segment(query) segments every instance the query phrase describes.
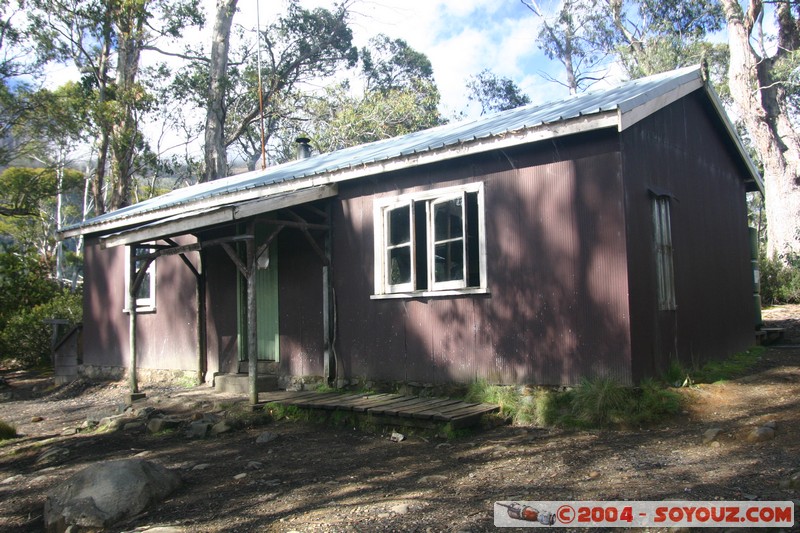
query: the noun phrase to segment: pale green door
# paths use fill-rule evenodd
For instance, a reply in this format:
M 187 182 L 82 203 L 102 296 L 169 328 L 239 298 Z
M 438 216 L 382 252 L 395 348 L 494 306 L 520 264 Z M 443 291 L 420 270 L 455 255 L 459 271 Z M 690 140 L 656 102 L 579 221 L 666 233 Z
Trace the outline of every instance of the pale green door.
M 279 361 L 279 330 L 278 265 L 277 242 L 275 240 L 265 253 L 269 253 L 269 263 L 266 269 L 256 269 L 256 289 L 257 359 L 261 361 Z M 238 315 L 239 361 L 248 361 L 247 346 L 246 291 L 246 284 L 242 276 L 238 276 Z M 259 223 L 256 230 L 256 248 L 265 241 L 267 232 L 269 228 Z

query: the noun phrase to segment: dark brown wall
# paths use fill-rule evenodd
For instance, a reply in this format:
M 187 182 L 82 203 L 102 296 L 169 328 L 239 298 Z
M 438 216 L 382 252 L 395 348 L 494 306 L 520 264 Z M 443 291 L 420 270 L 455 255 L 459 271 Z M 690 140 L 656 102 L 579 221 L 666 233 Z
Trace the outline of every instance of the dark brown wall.
M 280 338 L 280 372 L 286 375 L 299 376 L 321 376 L 323 372 L 323 359 L 324 339 L 322 309 L 323 305 L 322 262 L 301 232 L 292 228 L 285 228 L 278 237 L 279 248 L 278 257 L 279 289 Z
M 624 218 L 617 140 L 613 133 L 597 133 L 422 168 L 340 186 L 339 200 L 334 211 L 334 275 L 338 308 L 337 349 L 344 362 L 344 376 L 432 383 L 471 381 L 482 377 L 494 382 L 575 383 L 583 376 L 611 375 L 626 383 L 630 380 Z M 380 197 L 483 180 L 485 185 L 489 295 L 421 299 L 373 300 L 373 199 Z
M 197 368 L 196 345 L 196 311 L 195 278 L 177 255 L 157 258 L 156 274 L 157 278 L 156 312 L 137 314 L 138 367 L 145 369 L 165 369 L 192 370 Z M 86 242 L 84 262 L 85 274 L 84 297 L 84 364 L 98 366 L 129 366 L 129 315 L 123 311 L 125 290 L 124 276 L 125 260 L 124 247 L 101 249 L 96 239 L 89 238 Z M 196 265 L 197 258 L 195 253 L 193 259 Z
M 752 273 L 749 260 L 745 187 L 741 180 L 741 165 L 731 146 L 723 141 L 721 126 L 699 91 L 655 113 L 622 134 L 628 226 L 632 347 L 634 355 L 634 376 L 639 377 L 665 370 L 675 357 L 686 366 L 705 360 L 725 357 L 749 347 L 753 342 L 754 314 L 752 302 Z M 647 189 L 654 187 L 674 195 L 671 208 L 677 311 L 657 311 L 657 302 L 651 199 Z
M 238 272 L 233 262 L 221 246 L 210 246 L 202 251 L 207 282 L 207 320 L 208 372 L 210 377 L 214 372 L 231 373 L 238 373 L 237 314 L 237 280 Z M 234 235 L 234 228 L 229 228 L 222 231 L 210 232 L 201 236 L 204 240 Z

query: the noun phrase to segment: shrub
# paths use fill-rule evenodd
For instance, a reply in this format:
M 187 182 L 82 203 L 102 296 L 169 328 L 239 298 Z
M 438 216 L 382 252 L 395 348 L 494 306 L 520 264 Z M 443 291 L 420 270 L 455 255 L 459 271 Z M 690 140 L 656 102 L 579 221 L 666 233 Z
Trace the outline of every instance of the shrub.
M 790 303 L 800 303 L 800 256 L 790 256 L 784 260 L 775 255 L 771 259 L 762 255 L 759 261 L 759 265 L 762 303 L 767 306 Z
M 71 292 L 63 290 L 46 302 L 35 306 L 30 309 L 22 309 L 10 318 L 0 335 L 0 345 L 4 351 L 0 354 L 0 359 L 14 359 L 20 364 L 28 367 L 49 363 L 51 354 L 52 326 L 46 323 L 45 320 L 56 319 L 68 319 L 72 325 L 80 322 L 82 318 L 82 297 L 80 292 Z

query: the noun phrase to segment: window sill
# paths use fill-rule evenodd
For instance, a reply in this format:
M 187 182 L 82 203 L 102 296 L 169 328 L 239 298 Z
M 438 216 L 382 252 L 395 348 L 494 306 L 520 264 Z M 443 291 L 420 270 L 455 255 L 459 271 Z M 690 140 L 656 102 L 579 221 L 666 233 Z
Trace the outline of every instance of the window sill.
M 487 295 L 491 293 L 487 288 L 469 288 L 465 289 L 444 290 L 436 291 L 418 291 L 378 294 L 374 294 L 370 296 L 370 300 L 405 299 L 439 298 L 448 297 L 454 297 L 472 295 Z
M 136 310 L 136 314 L 151 314 L 156 313 L 156 307 L 137 307 Z M 126 314 L 130 314 L 130 309 L 123 309 L 123 313 Z

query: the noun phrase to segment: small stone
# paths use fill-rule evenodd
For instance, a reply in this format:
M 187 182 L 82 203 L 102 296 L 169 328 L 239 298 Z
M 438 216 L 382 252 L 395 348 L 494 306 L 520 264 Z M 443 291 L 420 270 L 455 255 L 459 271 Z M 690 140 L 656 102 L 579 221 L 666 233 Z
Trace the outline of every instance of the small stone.
M 776 420 L 770 420 L 763 424 L 762 423 L 762 427 L 770 428 L 774 430 L 778 430 L 778 424 Z
M 211 428 L 211 424 L 208 423 L 201 420 L 192 422 L 191 422 L 187 431 L 187 437 L 192 438 L 205 438 Z
M 30 422 L 32 423 L 36 423 L 40 422 L 44 420 L 44 418 L 40 416 L 35 416 L 31 418 Z
M 751 494 L 743 493 L 742 496 L 745 499 L 751 501 L 757 500 L 758 498 L 758 496 L 754 494 Z
M 594 470 L 590 472 L 589 472 L 588 476 L 590 479 L 594 479 L 599 477 L 600 476 L 600 472 Z
M 796 489 L 800 488 L 800 471 L 792 474 L 786 479 L 781 480 L 779 485 L 781 489 Z
M 397 432 L 392 432 L 390 439 L 393 442 L 399 442 L 403 441 L 406 437 L 402 434 Z
M 247 465 L 247 469 L 252 470 L 258 470 L 264 467 L 263 463 L 256 461 L 249 461 Z
M 174 429 L 180 426 L 181 421 L 175 419 L 163 417 L 159 417 L 150 419 L 147 424 L 147 431 L 151 433 L 158 433 L 165 430 Z
M 206 463 L 202 463 L 197 465 L 196 465 L 190 470 L 195 471 L 201 471 L 206 469 L 210 467 L 211 465 Z
M 247 478 L 247 473 L 241 473 L 234 476 L 235 481 L 236 480 L 240 480 L 245 478 L 246 476 Z
M 720 448 L 721 446 L 720 442 L 715 440 L 716 441 L 713 441 L 708 445 L 712 448 Z
M 390 511 L 398 515 L 404 515 L 408 513 L 409 511 L 409 505 L 404 503 L 393 506 L 390 510 L 392 510 Z
M 705 431 L 703 435 L 703 444 L 709 444 L 715 441 L 720 433 L 723 431 L 721 428 L 712 428 Z
M 750 443 L 762 442 L 774 439 L 775 435 L 775 430 L 771 428 L 767 427 L 760 427 L 754 429 L 747 434 L 746 439 Z
M 78 429 L 76 428 L 66 428 L 62 430 L 61 435 L 64 436 L 69 436 L 74 435 L 78 433 Z
M 55 446 L 43 451 L 36 460 L 35 462 L 37 466 L 50 465 L 62 462 L 68 458 L 71 452 L 66 448 Z
M 233 431 L 232 427 L 227 421 L 223 420 L 211 426 L 211 435 L 217 435 L 227 433 Z
M 448 480 L 447 476 L 434 474 L 435 475 L 430 475 L 424 476 L 418 479 L 418 483 L 440 483 L 444 482 Z
M 260 434 L 256 439 L 256 443 L 262 444 L 270 442 L 277 439 L 279 436 L 278 434 L 267 431 Z
M 122 431 L 131 431 L 142 430 L 145 426 L 144 422 L 140 421 L 132 421 L 134 422 L 129 422 L 124 425 L 122 429 L 124 430 Z

